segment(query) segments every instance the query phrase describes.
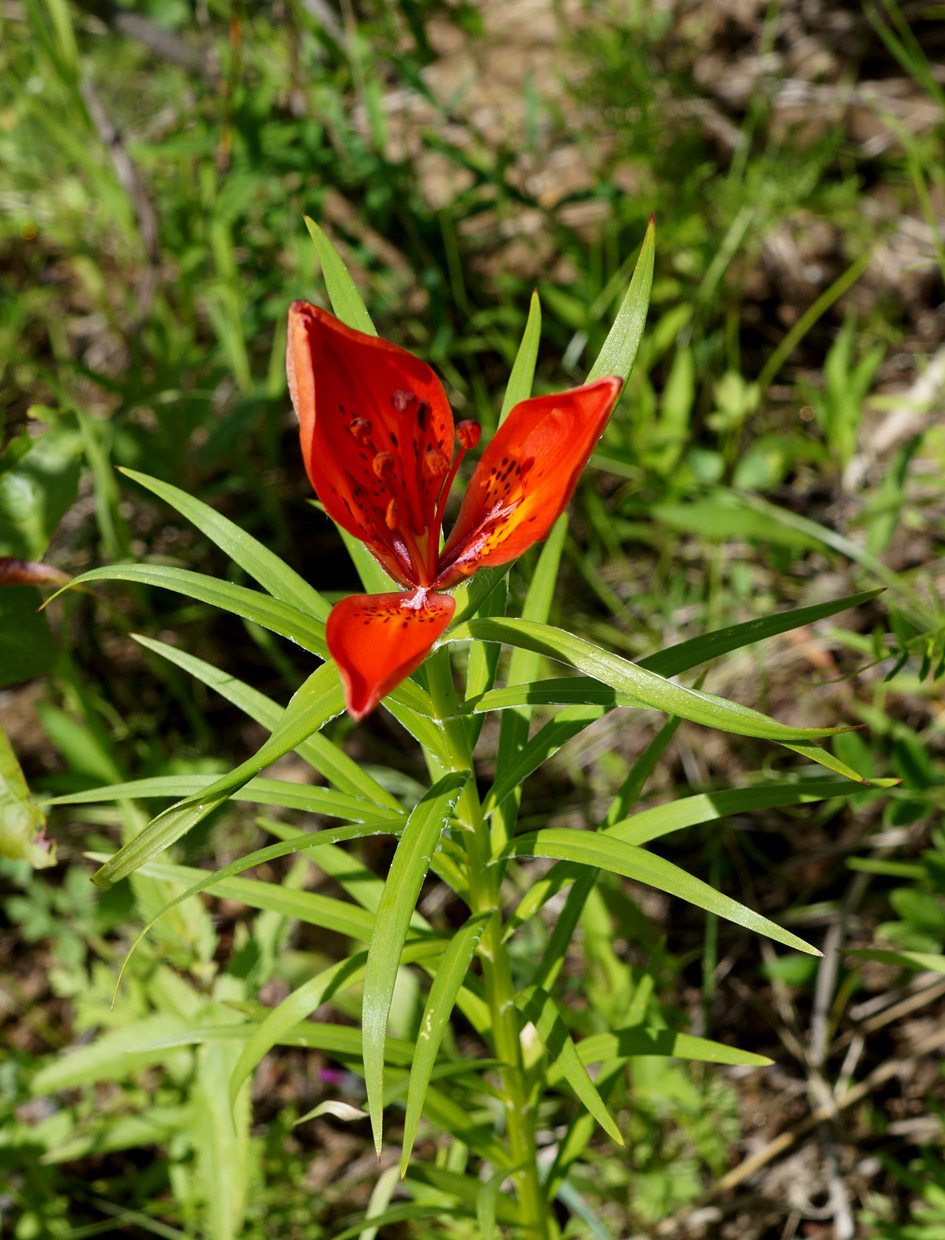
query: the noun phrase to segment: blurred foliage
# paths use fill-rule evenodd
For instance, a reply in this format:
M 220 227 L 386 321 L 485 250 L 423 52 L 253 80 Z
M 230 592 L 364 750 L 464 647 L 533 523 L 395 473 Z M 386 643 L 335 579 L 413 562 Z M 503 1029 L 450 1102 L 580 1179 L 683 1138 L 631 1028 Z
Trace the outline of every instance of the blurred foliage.
M 660 257 L 649 329 L 627 394 L 574 504 L 582 551 L 568 551 L 568 626 L 635 657 L 681 627 L 689 632 L 803 597 L 822 575 L 840 574 L 852 589 L 884 584 L 889 604 L 828 635 L 826 677 L 863 675 L 851 706 L 871 730 L 836 738 L 835 753 L 864 772 L 903 780 L 892 797 L 862 794 L 853 863 L 877 942 L 897 980 L 941 957 L 945 936 L 941 807 L 945 768 L 938 711 L 945 654 L 945 617 L 930 567 L 941 559 L 945 438 L 929 417 L 877 463 L 869 455 L 875 420 L 902 408 L 901 380 L 940 346 L 942 120 L 913 135 L 873 105 L 898 140 L 877 148 L 853 141 L 840 108 L 785 122 L 776 104 L 790 71 L 777 5 L 748 33 L 695 6 L 586 6 L 573 30 L 562 20 L 561 89 L 535 77 L 521 80 L 522 127 L 489 125 L 464 104 L 480 69 L 434 90 L 430 71 L 456 44 L 486 55 L 490 16 L 474 3 L 421 1 L 262 5 L 153 0 L 136 8 L 93 0 L 25 0 L 0 15 L 0 555 L 49 560 L 74 573 L 102 560 L 148 557 L 212 571 L 222 563 L 205 539 L 119 482 L 114 465 L 145 469 L 216 505 L 319 584 L 341 590 L 354 581 L 326 524 L 312 513 L 289 427 L 282 364 L 286 304 L 320 290 L 302 213 L 322 222 L 343 251 L 383 334 L 422 353 L 444 376 L 457 407 L 491 425 L 536 282 L 547 310 L 538 381 L 544 390 L 573 381 L 600 346 L 651 212 L 657 212 Z M 291 1126 L 307 1074 L 289 1062 L 261 1132 L 243 1095 L 232 1130 L 210 1103 L 231 1051 L 226 1043 L 118 1054 L 170 1034 L 181 1017 L 226 1026 L 276 961 L 276 984 L 290 986 L 324 962 L 319 946 L 289 943 L 285 920 L 269 913 L 212 916 L 194 900 L 165 918 L 136 956 L 118 1009 L 108 1011 L 115 973 L 131 932 L 181 888 L 145 877 L 93 899 L 76 854 L 108 847 L 146 815 L 82 807 L 52 814 L 52 832 L 71 865 L 58 882 L 21 860 L 0 862 L 7 926 L 18 945 L 9 969 L 11 1048 L 0 1062 L 0 1207 L 17 1240 L 121 1229 L 129 1236 L 322 1237 L 370 1191 L 357 1172 L 346 1204 L 332 1182 L 307 1185 L 318 1135 Z M 0 587 L 0 687 L 46 670 L 36 737 L 16 736 L 34 797 L 8 759 L 0 772 L 4 831 L 29 853 L 43 816 L 35 791 L 68 791 L 137 775 L 208 773 L 253 742 L 204 690 L 126 648 L 129 625 L 177 632 L 208 659 L 225 646 L 245 677 L 280 697 L 300 682 L 302 661 L 250 626 L 217 622 L 189 602 L 135 592 L 130 602 L 77 594 L 52 605 L 58 653 L 32 587 Z M 634 1140 L 629 1161 L 600 1148 L 568 1208 L 619 1235 L 687 1205 L 724 1169 L 740 1125 L 730 1084 L 653 1058 L 617 1091 Z M 606 935 L 588 936 L 589 978 L 577 971 L 574 1032 L 592 1033 L 613 1018 L 613 969 L 655 1022 L 675 1026 L 690 959 L 660 954 L 652 915 L 613 886 L 610 915 L 635 928 L 634 949 L 606 954 Z M 941 83 L 921 46 L 935 19 L 886 1 L 868 5 L 829 84 L 903 72 L 921 99 L 943 108 Z M 886 1157 L 888 1196 L 874 1206 L 877 1235 L 923 1240 L 943 1233 L 941 1152 L 930 1144 Z M 769 839 L 704 831 L 683 837 L 736 890 L 745 854 L 775 875 L 780 837 Z M 765 67 L 741 101 L 711 91 L 698 64 L 746 48 Z M 896 280 L 860 279 L 874 252 L 901 244 L 900 220 L 930 226 L 928 246 Z M 581 758 L 559 760 L 578 797 L 589 801 L 625 776 L 628 761 L 615 741 L 591 771 Z M 212 847 L 227 858 L 255 842 L 256 829 L 238 813 L 187 838 L 184 860 Z M 798 915 L 844 899 L 840 867 L 824 866 L 822 881 L 797 882 Z M 57 1049 L 96 1031 L 111 1058 L 58 1059 Z M 377 732 L 363 758 L 370 766 L 401 755 L 401 738 Z M 777 694 L 776 671 L 759 658 L 751 674 L 762 699 Z M 838 982 L 837 1013 L 864 981 L 853 967 Z M 718 773 L 690 754 L 684 776 L 711 785 Z M 588 167 L 576 183 L 557 173 L 562 151 Z M 786 979 L 806 1006 L 814 983 L 809 970 Z M 866 458 L 868 483 L 845 492 L 849 468 Z M 709 965 L 698 978 L 704 1012 L 714 1014 Z M 329 1132 L 355 1159 L 365 1139 Z M 871 845 L 873 830 L 894 834 L 896 853 Z M 417 1013 L 407 1000 L 399 1032 L 408 1036 Z M 798 267 L 773 260 L 786 237 Z

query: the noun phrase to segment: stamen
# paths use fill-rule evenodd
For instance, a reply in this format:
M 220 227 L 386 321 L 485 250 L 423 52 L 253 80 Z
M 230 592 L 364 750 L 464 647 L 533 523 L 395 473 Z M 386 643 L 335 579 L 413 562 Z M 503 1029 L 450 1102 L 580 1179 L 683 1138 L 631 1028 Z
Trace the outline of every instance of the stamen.
M 371 424 L 368 420 L 359 418 L 354 418 L 351 423 L 349 429 L 357 441 L 363 445 L 367 445 L 371 439 L 372 429 Z
M 379 452 L 373 457 L 372 464 L 372 468 L 375 475 L 378 479 L 383 481 L 393 471 L 394 465 L 394 455 L 388 452 Z
M 398 529 L 399 525 L 398 510 L 397 501 L 392 498 L 388 503 L 385 515 L 385 524 L 389 530 L 394 531 Z
M 474 420 L 464 420 L 457 423 L 455 429 L 456 437 L 464 451 L 475 447 L 479 442 L 482 434 L 481 427 Z
M 400 414 L 405 414 L 410 413 L 415 409 L 418 404 L 418 398 L 416 394 L 409 390 L 395 390 L 391 397 L 391 403 L 395 411 Z
M 444 453 L 438 450 L 430 450 L 425 453 L 423 459 L 423 474 L 425 478 L 436 480 L 443 477 L 449 470 L 449 461 Z

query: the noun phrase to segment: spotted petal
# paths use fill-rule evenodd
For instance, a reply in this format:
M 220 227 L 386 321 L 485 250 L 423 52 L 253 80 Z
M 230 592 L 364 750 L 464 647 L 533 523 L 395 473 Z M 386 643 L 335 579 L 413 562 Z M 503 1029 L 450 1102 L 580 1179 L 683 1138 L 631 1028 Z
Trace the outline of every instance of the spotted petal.
M 487 447 L 472 478 L 455 525 L 439 559 L 435 588 L 449 588 L 483 566 L 504 564 L 522 554 L 532 544 L 546 537 L 556 519 L 568 504 L 581 473 L 611 413 L 622 385 L 619 378 L 607 377 L 562 394 L 531 399 L 517 404 Z
M 337 662 L 344 689 L 348 711 L 357 721 L 371 712 L 379 701 L 420 665 L 451 620 L 455 609 L 455 601 L 451 596 L 419 590 L 413 593 L 395 593 L 349 596 L 335 605 L 327 620 L 326 637 L 329 650 Z
M 302 452 L 309 478 L 327 512 L 339 525 L 364 542 L 391 577 L 409 587 L 429 583 L 429 575 L 418 573 L 418 564 L 434 558 L 425 551 L 434 534 L 436 505 L 445 470 L 453 452 L 453 417 L 445 394 L 431 367 L 398 346 L 349 328 L 321 309 L 297 300 L 288 311 L 287 370 L 290 394 L 299 420 Z

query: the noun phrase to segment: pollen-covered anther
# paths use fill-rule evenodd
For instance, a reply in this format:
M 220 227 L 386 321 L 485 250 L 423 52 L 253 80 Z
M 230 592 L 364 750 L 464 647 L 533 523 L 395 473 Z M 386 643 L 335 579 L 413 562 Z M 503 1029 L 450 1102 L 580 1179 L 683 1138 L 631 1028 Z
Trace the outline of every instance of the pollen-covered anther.
M 399 522 L 397 501 L 392 498 L 388 503 L 385 514 L 385 523 L 388 529 L 392 531 L 398 530 Z
M 472 420 L 467 419 L 457 423 L 455 429 L 456 436 L 461 446 L 465 451 L 474 448 L 480 440 L 482 432 L 479 424 Z
M 394 391 L 391 397 L 391 402 L 392 406 L 397 413 L 404 414 L 412 413 L 417 407 L 419 403 L 419 399 L 413 391 L 407 390 L 399 389 Z
M 355 439 L 364 446 L 370 442 L 372 432 L 372 427 L 369 420 L 358 418 L 354 418 L 350 425 L 350 430 Z
M 378 479 L 383 480 L 387 478 L 393 470 L 394 466 L 394 457 L 392 453 L 386 452 L 379 452 L 372 458 L 372 468 L 375 475 Z
M 424 453 L 422 469 L 424 477 L 431 479 L 443 478 L 449 469 L 449 461 L 444 453 L 438 450 L 431 450 Z

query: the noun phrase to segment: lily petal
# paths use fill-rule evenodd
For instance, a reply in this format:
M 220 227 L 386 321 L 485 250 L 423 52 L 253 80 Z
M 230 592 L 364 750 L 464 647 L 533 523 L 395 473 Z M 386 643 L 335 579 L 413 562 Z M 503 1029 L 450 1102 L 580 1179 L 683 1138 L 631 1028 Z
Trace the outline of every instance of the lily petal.
M 327 646 L 338 665 L 345 692 L 347 708 L 354 719 L 360 720 L 374 709 L 380 700 L 420 665 L 454 616 L 455 602 L 451 596 L 420 590 L 413 592 L 348 596 L 335 605 L 329 616 L 326 627 Z
M 391 577 L 408 587 L 429 584 L 429 574 L 421 567 L 430 557 L 416 551 L 425 545 L 424 532 L 433 530 L 442 474 L 430 468 L 431 453 L 442 453 L 448 461 L 453 452 L 453 416 L 439 380 L 427 364 L 392 343 L 347 327 L 327 312 L 297 300 L 288 311 L 287 371 L 290 394 L 299 420 L 303 459 L 312 484 L 330 517 L 365 544 Z
M 471 480 L 458 517 L 440 557 L 434 588 L 449 588 L 483 566 L 504 564 L 522 554 L 528 547 L 546 537 L 552 525 L 570 501 L 580 475 L 609 418 L 623 383 L 618 377 L 607 377 L 558 395 L 534 398 L 515 406 L 486 449 Z

